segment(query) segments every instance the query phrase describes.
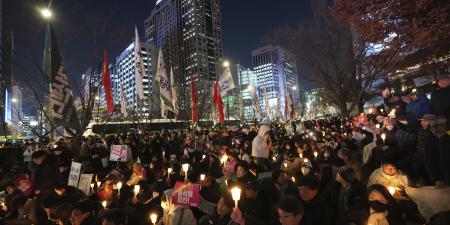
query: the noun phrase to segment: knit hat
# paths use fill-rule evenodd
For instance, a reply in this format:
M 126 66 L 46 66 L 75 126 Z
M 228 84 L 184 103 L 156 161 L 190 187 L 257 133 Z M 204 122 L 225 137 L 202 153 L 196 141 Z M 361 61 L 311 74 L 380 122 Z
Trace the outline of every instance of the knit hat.
M 354 170 L 352 168 L 345 166 L 341 166 L 343 167 L 338 168 L 338 174 L 346 181 L 350 183 L 351 183 L 355 180 L 356 176 Z

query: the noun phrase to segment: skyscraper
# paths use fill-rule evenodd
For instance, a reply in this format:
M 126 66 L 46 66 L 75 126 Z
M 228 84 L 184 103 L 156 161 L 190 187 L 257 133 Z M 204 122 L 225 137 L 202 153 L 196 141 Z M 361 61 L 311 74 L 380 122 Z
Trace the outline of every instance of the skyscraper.
M 254 121 L 257 116 L 253 106 L 253 98 L 252 94 L 253 88 L 257 88 L 257 77 L 255 73 L 250 69 L 237 64 L 233 66 L 231 70 L 234 78 L 237 73 L 237 81 L 239 86 L 236 88 L 239 90 L 240 102 L 239 101 L 240 107 L 240 112 L 242 119 L 248 122 Z
M 144 98 L 143 102 L 143 106 L 140 105 L 136 91 L 136 80 L 135 69 L 136 69 L 134 53 L 134 41 L 116 58 L 116 62 L 115 67 L 111 72 L 111 77 L 115 104 L 120 104 L 120 102 L 115 102 L 121 98 L 116 96 L 120 96 L 120 89 L 123 88 L 126 98 L 126 104 L 128 109 L 133 109 L 138 113 L 142 113 L 146 114 L 149 113 L 151 100 L 150 96 L 153 80 L 151 74 L 152 69 L 151 64 L 151 57 L 150 55 L 151 49 L 149 45 L 141 42 L 141 54 L 144 63 L 145 75 L 143 80 Z M 114 90 L 114 88 L 118 88 L 119 90 Z
M 220 16 L 220 0 L 158 0 L 155 7 L 145 22 L 145 34 L 146 42 L 163 49 L 163 53 L 167 67 L 167 72 L 172 67 L 175 79 L 175 84 L 180 86 L 182 90 L 179 94 L 182 99 L 180 102 L 186 102 L 187 97 L 189 76 L 194 76 L 197 80 L 198 91 L 200 91 L 212 84 L 210 81 L 214 80 L 222 71 L 221 61 L 223 52 L 222 47 L 222 38 Z
M 270 108 L 274 109 L 278 106 L 279 111 L 284 118 L 284 110 L 286 97 L 288 91 L 291 95 L 294 106 L 299 102 L 299 90 L 298 76 L 295 55 L 284 49 L 278 46 L 274 46 L 268 45 L 252 51 L 253 66 L 253 70 L 256 74 L 259 91 L 260 101 L 261 105 L 264 105 L 262 97 L 266 92 Z M 266 112 L 266 115 L 272 115 L 271 113 Z M 277 110 L 270 110 L 274 112 Z

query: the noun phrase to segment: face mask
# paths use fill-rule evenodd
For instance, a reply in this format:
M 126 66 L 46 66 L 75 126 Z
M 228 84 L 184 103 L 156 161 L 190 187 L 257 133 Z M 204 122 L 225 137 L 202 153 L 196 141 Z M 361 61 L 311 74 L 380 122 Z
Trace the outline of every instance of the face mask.
M 325 152 L 324 155 L 325 159 L 326 158 L 330 157 L 330 153 L 329 152 Z
M 395 127 L 392 125 L 386 125 L 386 129 L 390 131 Z
M 387 209 L 388 205 L 376 200 L 374 201 L 369 201 L 369 205 L 371 209 L 372 208 L 375 212 L 385 212 Z
M 310 168 L 306 167 L 301 167 L 301 171 L 303 175 L 308 175 L 310 172 Z

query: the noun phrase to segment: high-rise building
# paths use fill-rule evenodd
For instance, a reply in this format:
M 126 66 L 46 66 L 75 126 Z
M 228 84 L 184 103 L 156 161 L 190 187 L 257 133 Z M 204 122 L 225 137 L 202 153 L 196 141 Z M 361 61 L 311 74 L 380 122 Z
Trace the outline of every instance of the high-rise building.
M 231 67 L 231 71 L 233 75 L 234 80 L 237 81 L 237 86 L 236 88 L 239 92 L 239 100 L 242 102 L 238 102 L 241 118 L 245 121 L 250 122 L 254 121 L 257 116 L 254 110 L 253 102 L 253 98 L 252 94 L 253 88 L 257 88 L 257 77 L 255 73 L 251 69 L 243 67 L 242 65 L 237 64 Z
M 18 125 L 20 122 L 23 116 L 22 103 L 23 99 L 22 96 L 22 92 L 19 86 L 18 85 L 14 85 L 12 88 L 11 103 L 11 119 L 12 125 Z
M 291 94 L 293 103 L 295 106 L 299 101 L 299 89 L 298 76 L 295 55 L 284 49 L 278 46 L 274 46 L 268 45 L 252 51 L 253 66 L 253 70 L 256 74 L 257 80 L 257 85 L 259 88 L 259 93 L 260 103 L 264 106 L 264 95 L 267 95 L 268 101 L 271 109 L 276 109 L 277 105 L 279 107 L 279 111 L 284 118 L 285 103 L 287 92 Z M 271 116 L 278 110 L 271 110 L 271 112 L 265 112 L 266 115 Z M 260 107 L 262 111 L 265 111 L 266 107 Z
M 220 17 L 220 0 L 158 0 L 155 7 L 145 22 L 145 34 L 146 42 L 151 44 L 158 48 L 162 48 L 168 72 L 172 68 L 174 73 L 175 85 L 182 87 L 179 96 L 180 102 L 187 102 L 189 88 L 188 83 L 191 75 L 197 79 L 197 89 L 199 92 L 212 85 L 211 81 L 215 79 L 222 71 L 221 61 L 223 52 L 222 47 L 222 35 Z
M 112 79 L 113 86 L 117 89 L 113 91 L 113 95 L 120 97 L 114 97 L 115 104 L 120 104 L 121 88 L 125 92 L 127 109 L 135 110 L 136 113 L 142 113 L 146 114 L 150 112 L 151 99 L 150 96 L 152 89 L 153 80 L 151 75 L 152 73 L 151 58 L 150 54 L 152 49 L 149 44 L 141 43 L 141 55 L 144 63 L 145 75 L 143 78 L 144 99 L 142 103 L 139 103 L 136 91 L 136 79 L 135 70 L 136 68 L 134 52 L 134 41 L 117 57 L 115 67 L 112 71 L 111 79 Z

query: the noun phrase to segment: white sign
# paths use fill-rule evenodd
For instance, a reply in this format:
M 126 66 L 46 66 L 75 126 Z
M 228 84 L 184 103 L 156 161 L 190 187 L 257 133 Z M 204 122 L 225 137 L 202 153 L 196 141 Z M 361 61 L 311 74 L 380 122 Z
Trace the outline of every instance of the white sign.
M 89 195 L 91 188 L 90 184 L 91 184 L 93 178 L 93 174 L 81 174 L 78 186 L 78 190 L 79 189 L 82 191 L 87 195 Z
M 110 156 L 109 160 L 112 161 L 116 161 L 127 162 L 128 150 L 129 149 L 127 145 L 112 145 L 111 148 Z M 131 158 L 131 155 L 130 156 Z
M 81 167 L 82 164 L 77 162 L 72 161 L 71 168 L 69 176 L 68 183 L 69 186 L 78 187 L 78 182 L 80 177 Z

